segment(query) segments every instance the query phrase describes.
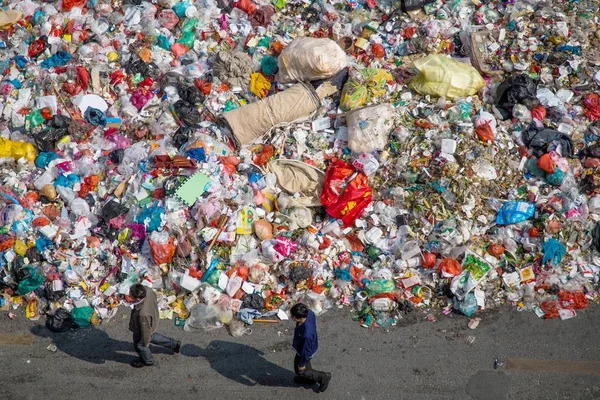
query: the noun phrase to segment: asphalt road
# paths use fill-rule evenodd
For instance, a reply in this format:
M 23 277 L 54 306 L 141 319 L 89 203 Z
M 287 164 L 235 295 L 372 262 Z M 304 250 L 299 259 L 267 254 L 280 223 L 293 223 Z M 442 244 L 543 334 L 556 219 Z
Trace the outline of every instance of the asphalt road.
M 254 325 L 251 335 L 236 339 L 228 335 L 225 329 L 209 332 L 186 332 L 172 325 L 172 321 L 161 321 L 160 331 L 184 342 L 181 354 L 175 355 L 166 350 L 153 348 L 157 365 L 135 370 L 127 364 L 135 358 L 127 328 L 127 310 L 123 310 L 106 325 L 55 335 L 43 327 L 43 320 L 35 322 L 27 321 L 22 314 L 14 321 L 9 320 L 6 313 L 0 313 L 0 338 L 17 333 L 30 333 L 35 337 L 32 345 L 0 345 L 0 400 L 161 399 L 355 399 L 359 400 L 384 399 L 502 400 L 513 399 L 600 399 L 600 369 L 595 365 L 581 363 L 600 360 L 597 331 L 600 324 L 600 309 L 593 308 L 579 312 L 577 317 L 566 321 L 538 319 L 533 313 L 521 313 L 509 308 L 483 315 L 478 329 L 468 330 L 466 318 L 458 315 L 440 316 L 437 322 L 427 322 L 421 314 L 392 328 L 389 332 L 379 329 L 368 330 L 351 321 L 347 310 L 332 310 L 319 318 L 320 348 L 312 367 L 333 372 L 333 378 L 328 391 L 320 394 L 313 388 L 293 384 L 292 364 L 294 353 L 290 345 L 293 328 L 292 322 L 273 325 Z M 497 357 L 502 360 L 527 359 L 529 371 L 511 369 L 506 364 L 495 370 L 492 361 Z M 52 342 L 59 348 L 55 353 L 47 349 Z

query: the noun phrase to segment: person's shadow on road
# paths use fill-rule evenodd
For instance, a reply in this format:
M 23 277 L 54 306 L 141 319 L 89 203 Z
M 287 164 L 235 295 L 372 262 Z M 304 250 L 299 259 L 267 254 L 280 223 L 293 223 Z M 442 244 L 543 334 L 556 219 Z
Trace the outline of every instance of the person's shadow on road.
M 181 351 L 182 355 L 190 357 L 201 357 L 208 361 L 212 369 L 216 371 L 223 376 L 246 386 L 253 386 L 257 385 L 277 387 L 297 387 L 293 380 L 295 375 L 292 371 L 281 367 L 267 360 L 263 357 L 264 353 L 252 347 L 243 344 L 218 340 L 214 340 L 204 349 L 192 344 L 186 344 L 182 346 Z
M 111 361 L 128 364 L 130 362 L 139 358 L 135 352 L 132 341 L 130 342 L 113 339 L 104 331 L 91 326 L 85 328 L 59 333 L 52 332 L 42 325 L 36 325 L 30 329 L 31 333 L 36 336 L 42 338 L 50 338 L 56 346 L 58 351 L 65 353 L 72 357 L 88 362 L 96 364 L 102 364 L 107 361 Z M 153 354 L 172 354 L 172 351 L 167 349 L 150 345 Z

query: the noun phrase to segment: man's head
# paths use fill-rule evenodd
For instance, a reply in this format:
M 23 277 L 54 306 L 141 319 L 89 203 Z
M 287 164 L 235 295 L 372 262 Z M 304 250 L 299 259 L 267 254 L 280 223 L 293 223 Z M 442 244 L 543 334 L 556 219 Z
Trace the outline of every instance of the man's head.
M 307 306 L 305 304 L 301 303 L 296 303 L 290 310 L 291 315 L 293 320 L 297 322 L 303 323 L 306 319 L 308 315 L 309 310 Z
M 146 296 L 147 292 L 146 291 L 146 287 L 141 284 L 135 284 L 131 286 L 129 294 L 134 300 L 136 302 L 142 301 Z

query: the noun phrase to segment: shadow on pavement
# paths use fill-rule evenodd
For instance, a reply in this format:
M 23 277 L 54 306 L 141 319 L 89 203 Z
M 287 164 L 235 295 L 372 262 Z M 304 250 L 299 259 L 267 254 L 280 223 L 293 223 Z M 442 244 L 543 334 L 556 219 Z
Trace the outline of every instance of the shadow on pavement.
M 109 336 L 105 331 L 96 328 L 92 326 L 76 330 L 73 330 L 62 333 L 55 333 L 49 330 L 44 325 L 36 325 L 30 329 L 31 333 L 38 337 L 52 339 L 58 350 L 80 360 L 96 364 L 102 364 L 108 361 L 112 361 L 120 363 L 128 363 L 139 358 L 138 357 L 133 347 L 133 343 L 114 339 Z M 172 351 L 167 349 L 150 345 L 153 354 L 172 354 Z
M 246 386 L 253 386 L 257 385 L 277 387 L 299 387 L 293 381 L 295 374 L 290 370 L 281 367 L 267 360 L 263 357 L 264 353 L 252 347 L 242 344 L 224 341 L 216 340 L 210 343 L 205 349 L 201 348 L 193 344 L 186 344 L 181 347 L 181 354 L 190 357 L 201 357 L 207 360 L 210 364 L 211 368 L 223 376 Z

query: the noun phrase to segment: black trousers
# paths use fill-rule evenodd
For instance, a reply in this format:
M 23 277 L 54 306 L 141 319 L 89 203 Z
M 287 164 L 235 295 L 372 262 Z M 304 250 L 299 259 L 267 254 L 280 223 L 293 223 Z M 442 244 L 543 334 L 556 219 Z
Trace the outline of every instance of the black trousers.
M 296 355 L 294 361 L 294 371 L 304 382 L 311 383 L 317 383 L 321 384 L 326 376 L 326 373 L 322 371 L 317 371 L 312 368 L 310 360 L 308 362 L 305 366 L 305 370 L 302 372 L 299 371 L 300 356 Z

